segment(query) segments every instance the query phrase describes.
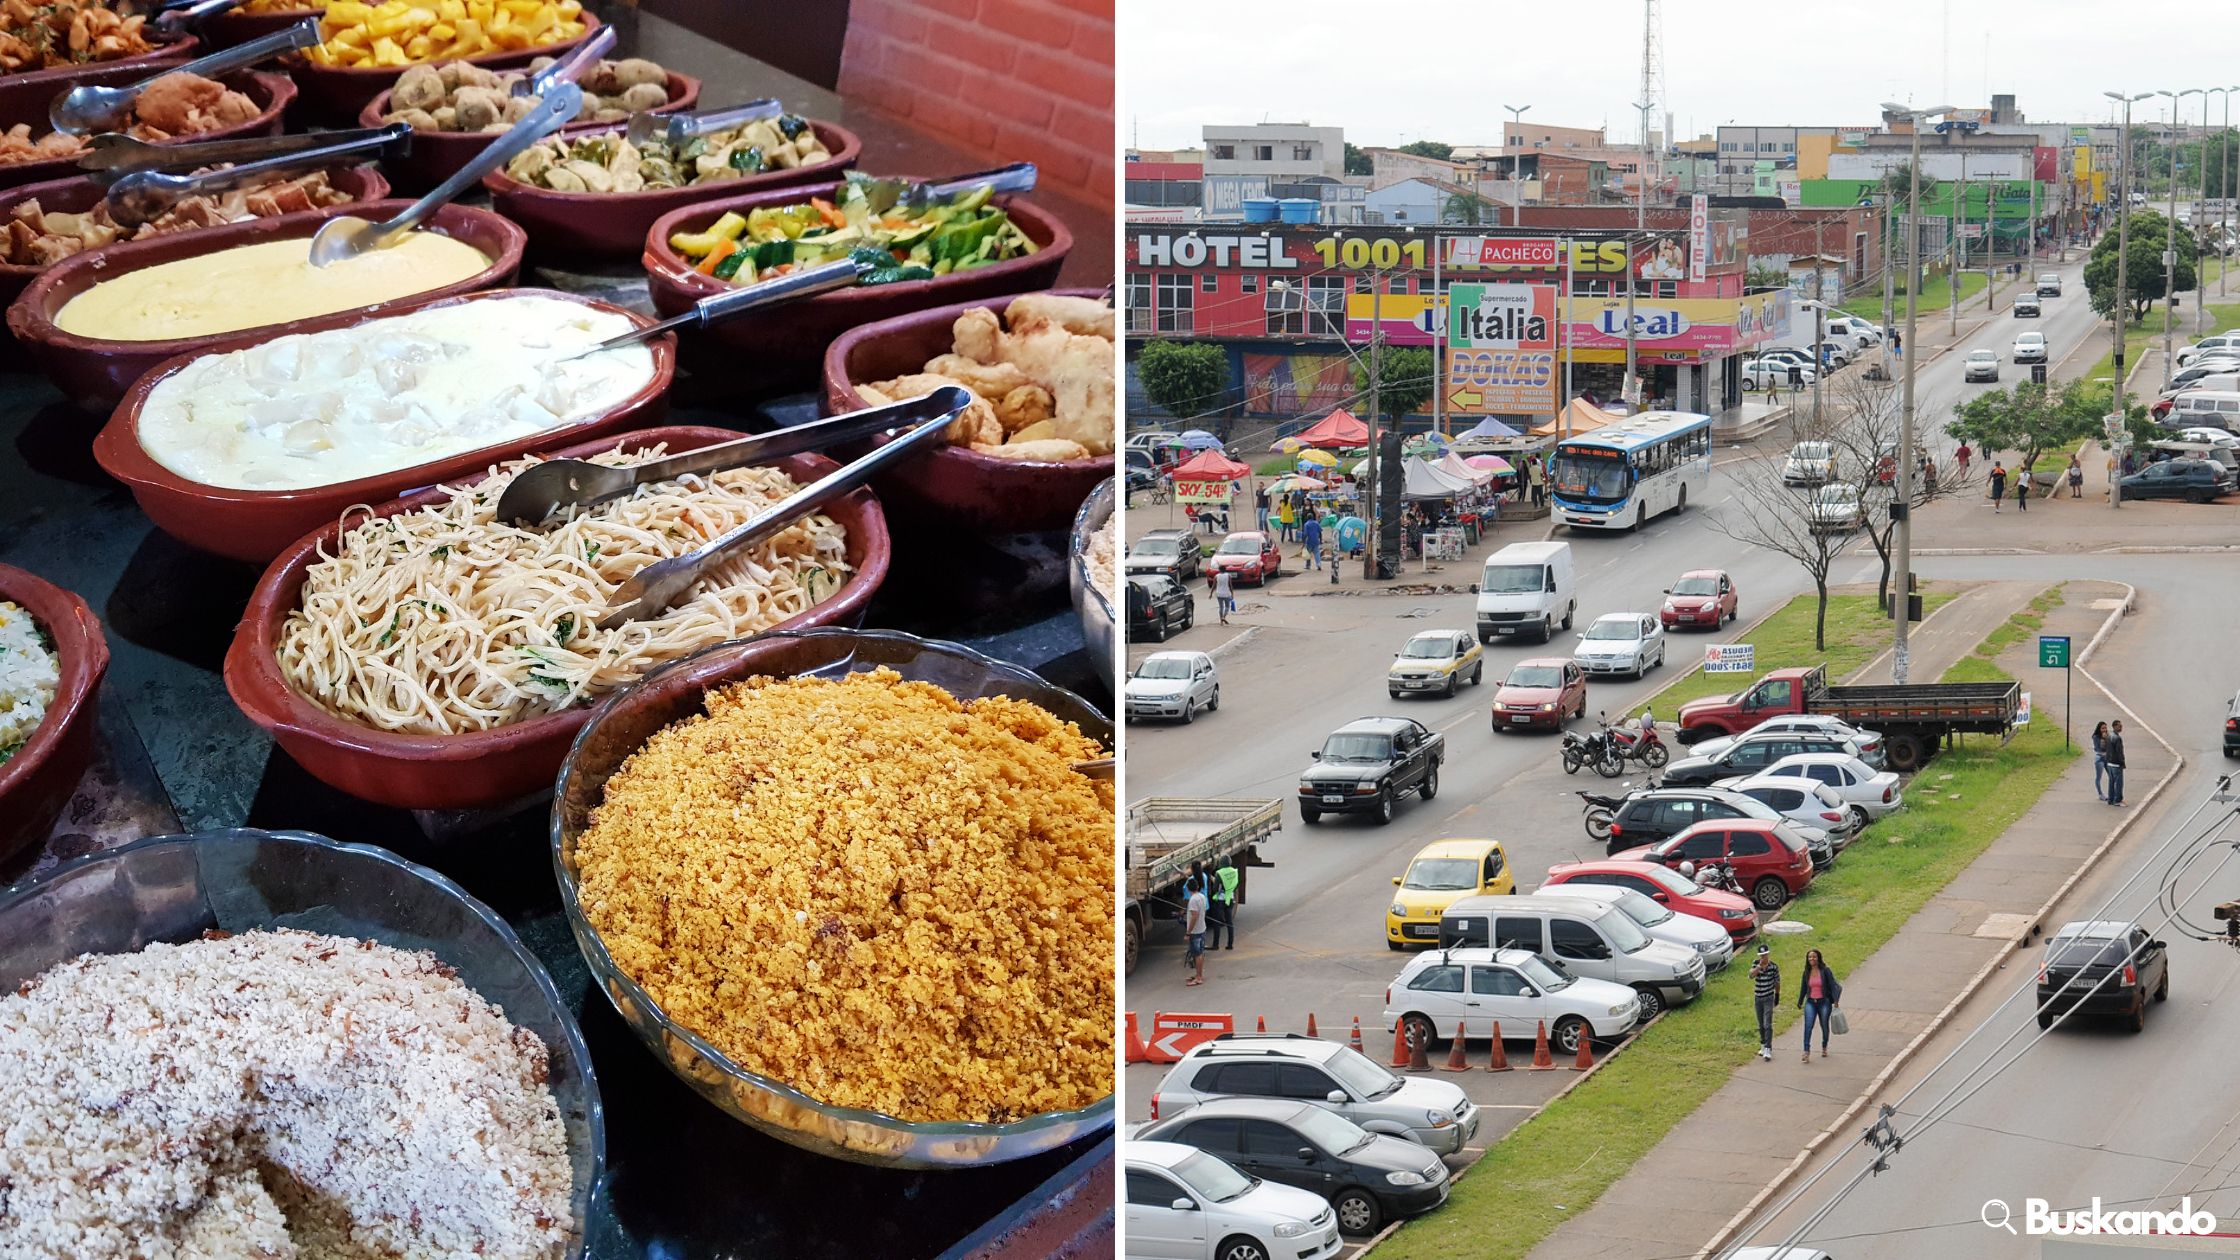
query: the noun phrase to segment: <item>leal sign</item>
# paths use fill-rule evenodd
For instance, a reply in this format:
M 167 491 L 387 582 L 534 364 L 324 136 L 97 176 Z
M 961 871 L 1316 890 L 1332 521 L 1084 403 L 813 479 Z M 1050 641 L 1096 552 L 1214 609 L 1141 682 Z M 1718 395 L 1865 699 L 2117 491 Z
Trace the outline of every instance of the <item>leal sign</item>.
M 1686 334 L 1693 325 L 1680 311 L 1669 308 L 1637 305 L 1633 312 L 1631 324 L 1633 338 L 1637 341 L 1657 341 L 1677 339 Z M 1627 313 L 1623 305 L 1604 308 L 1597 317 L 1597 327 L 1602 334 L 1623 339 L 1628 333 Z
M 1221 268 L 1268 269 L 1299 269 L 1303 260 L 1287 254 L 1280 239 L 1265 235 L 1217 235 L 1195 234 L 1172 235 L 1152 233 L 1138 236 L 1135 265 L 1139 268 L 1165 267 L 1196 268 L 1208 265 Z

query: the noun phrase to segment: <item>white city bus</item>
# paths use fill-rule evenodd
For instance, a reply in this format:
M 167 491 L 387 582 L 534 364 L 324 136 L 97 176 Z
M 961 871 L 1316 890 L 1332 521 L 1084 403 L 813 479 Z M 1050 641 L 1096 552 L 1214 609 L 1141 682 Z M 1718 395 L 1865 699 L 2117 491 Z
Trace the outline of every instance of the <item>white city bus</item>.
M 1553 519 L 1574 529 L 1624 529 L 1638 527 L 1652 517 L 1705 500 L 1711 467 L 1712 419 L 1708 414 L 1658 411 L 1626 417 L 1608 426 L 1564 440 L 1555 447 L 1550 480 Z

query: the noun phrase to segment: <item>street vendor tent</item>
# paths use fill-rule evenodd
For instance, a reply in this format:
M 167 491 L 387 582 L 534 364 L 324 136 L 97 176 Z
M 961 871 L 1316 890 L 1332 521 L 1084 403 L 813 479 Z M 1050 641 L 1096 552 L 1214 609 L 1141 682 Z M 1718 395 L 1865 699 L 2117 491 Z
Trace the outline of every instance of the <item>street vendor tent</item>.
M 1457 435 L 1457 439 L 1477 439 L 1512 437 L 1520 435 L 1518 430 L 1494 417 L 1487 416 L 1472 428 Z
M 1364 446 L 1369 440 L 1367 425 L 1340 407 L 1321 421 L 1294 436 L 1305 446 L 1326 449 L 1334 449 Z
M 1495 476 L 1493 471 L 1472 466 L 1450 450 L 1442 459 L 1433 462 L 1434 468 L 1450 477 L 1470 485 L 1481 485 Z
M 1250 466 L 1227 458 L 1215 450 L 1209 448 L 1176 466 L 1170 474 L 1172 480 L 1232 481 L 1245 476 L 1251 472 Z
M 1515 471 L 1514 466 L 1507 460 L 1497 455 L 1483 454 L 1469 457 L 1462 461 L 1469 467 L 1497 474 L 1509 474 Z
M 1333 468 L 1340 462 L 1338 457 L 1325 451 L 1310 450 L 1300 453 L 1295 462 L 1296 466 L 1303 468 L 1310 467 L 1320 467 Z
M 1573 399 L 1566 408 L 1569 421 L 1568 432 L 1573 435 L 1590 431 L 1618 422 L 1625 417 L 1603 410 L 1581 399 Z M 1530 429 L 1534 435 L 1549 436 L 1565 433 L 1564 416 L 1560 415 Z
M 1412 459 L 1404 462 L 1404 497 L 1408 499 L 1443 499 L 1467 492 L 1474 488 L 1472 478 L 1452 475 L 1430 461 L 1421 459 Z
M 1180 434 L 1177 443 L 1186 449 L 1193 450 L 1220 450 L 1224 444 L 1213 434 L 1200 430 L 1188 430 Z

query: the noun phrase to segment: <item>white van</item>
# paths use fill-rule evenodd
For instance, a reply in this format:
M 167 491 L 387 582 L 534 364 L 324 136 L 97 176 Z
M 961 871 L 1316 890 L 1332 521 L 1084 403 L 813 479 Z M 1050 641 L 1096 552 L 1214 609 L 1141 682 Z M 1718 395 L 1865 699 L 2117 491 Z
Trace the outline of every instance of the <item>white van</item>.
M 2188 390 L 2175 394 L 2172 407 L 2164 421 L 2172 427 L 2207 426 L 2240 432 L 2240 391 Z
M 1829 339 L 1847 343 L 1855 349 L 1870 347 L 1879 343 L 1881 335 L 1865 321 L 1848 317 L 1829 318 L 1825 323 L 1826 334 Z
M 1500 636 L 1536 637 L 1543 642 L 1549 641 L 1558 625 L 1566 631 L 1572 627 L 1576 605 L 1575 571 L 1568 541 L 1542 541 L 1511 543 L 1487 559 L 1479 585 L 1476 608 L 1477 633 L 1481 643 L 1490 643 Z
M 1484 944 L 1489 914 L 1492 947 L 1530 950 L 1571 974 L 1626 985 L 1640 994 L 1642 1023 L 1668 1006 L 1692 1001 L 1703 989 L 1708 965 L 1694 948 L 1653 939 L 1617 906 L 1604 901 L 1545 893 L 1522 896 L 1471 897 L 1458 900 L 1441 916 L 1441 948 Z

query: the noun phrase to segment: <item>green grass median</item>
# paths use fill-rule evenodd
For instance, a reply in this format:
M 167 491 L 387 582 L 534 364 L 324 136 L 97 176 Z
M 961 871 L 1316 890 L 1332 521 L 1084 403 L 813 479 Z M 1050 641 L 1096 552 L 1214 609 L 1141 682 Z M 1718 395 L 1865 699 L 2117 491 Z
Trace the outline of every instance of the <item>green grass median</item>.
M 1952 303 L 1952 289 L 1946 276 L 1935 276 L 1924 285 L 1916 308 L 1917 318 L 1935 312 L 1942 313 Z M 1876 322 L 1881 322 L 1883 310 L 1881 294 L 1878 287 L 1872 294 L 1838 304 L 1838 308 L 1845 313 Z M 1967 272 L 1962 275 L 1961 300 L 1964 304 L 1972 297 L 1981 297 L 1986 281 L 1982 272 Z M 1891 318 L 1895 326 L 1902 329 L 1905 318 L 1905 294 L 1900 290 L 1892 295 Z M 1809 311 L 1805 319 L 1809 324 Z
M 1443 1209 L 1406 1225 L 1378 1250 L 1385 1260 L 1467 1255 L 1488 1260 L 1520 1260 L 1567 1219 L 1583 1211 L 1752 1058 L 1758 1046 L 1747 968 L 1737 965 L 1716 978 L 1697 1001 L 1669 1012 L 1642 1041 L 1493 1146 L 1460 1183 Z M 2065 746 L 2056 723 L 2040 720 L 2004 744 L 1980 737 L 1934 759 L 1908 787 L 1907 808 L 1873 825 L 1799 901 L 1797 917 L 1814 929 L 1800 936 L 1766 936 L 1787 977 L 1799 975 L 1805 949 L 1820 948 L 1840 975 L 1859 965 L 2037 801 L 2078 752 Z M 1872 596 L 1842 596 L 1844 637 L 1839 651 L 1837 606 L 1831 600 L 1829 652 L 1811 653 L 1812 596 L 1799 596 L 1750 636 L 1766 667 L 1826 658 L 1834 676 L 1863 664 L 1882 647 Z M 1945 676 L 1946 681 L 2005 677 L 1992 658 L 2031 632 L 2060 598 L 2049 590 Z M 1790 1028 L 1798 1013 L 1786 994 L 1777 1027 Z M 1771 656 L 1769 644 L 1795 654 Z
M 1829 680 L 1839 681 L 1866 664 L 1890 644 L 1893 629 L 1871 594 L 1831 594 L 1826 627 L 1826 652 L 1813 648 L 1814 596 L 1799 595 L 1745 636 L 1736 628 L 1706 636 L 1706 642 L 1751 642 L 1760 675 L 1769 669 L 1826 663 Z M 1662 723 L 1676 720 L 1678 707 L 1688 701 L 1742 690 L 1755 675 L 1707 674 L 1698 669 L 1664 687 L 1646 702 Z M 1689 644 L 1698 636 L 1673 634 L 1667 637 L 1667 654 L 1677 665 L 1698 665 L 1701 658 Z M 1954 591 L 1923 590 L 1924 616 L 1955 597 Z

